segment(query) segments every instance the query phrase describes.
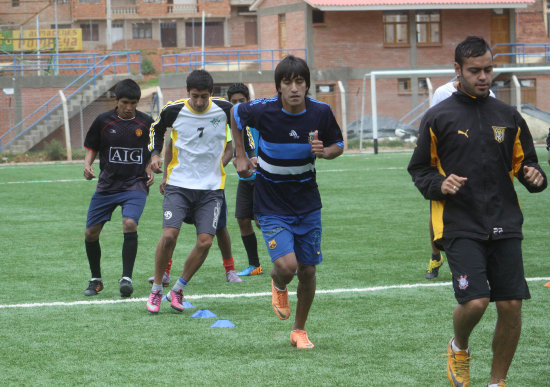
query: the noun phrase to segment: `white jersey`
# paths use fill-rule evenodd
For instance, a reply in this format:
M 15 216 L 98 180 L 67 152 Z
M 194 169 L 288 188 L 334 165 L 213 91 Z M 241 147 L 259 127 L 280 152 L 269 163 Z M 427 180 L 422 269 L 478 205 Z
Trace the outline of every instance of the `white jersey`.
M 172 128 L 171 136 L 173 145 L 172 150 L 172 160 L 167 167 L 167 184 L 189 189 L 204 190 L 211 190 L 224 189 L 226 175 L 222 162 L 222 158 L 228 138 L 226 128 L 229 122 L 229 114 L 232 104 L 222 99 L 211 98 L 208 106 L 204 112 L 197 112 L 191 108 L 187 99 L 170 102 L 163 108 L 159 117 L 151 127 L 151 138 L 150 149 L 161 150 L 165 131 L 168 127 Z
M 455 86 L 456 78 L 447 83 L 437 88 L 433 95 L 432 100 L 429 107 L 431 107 L 446 99 L 447 98 L 457 91 Z M 489 96 L 496 97 L 492 90 L 489 90 Z

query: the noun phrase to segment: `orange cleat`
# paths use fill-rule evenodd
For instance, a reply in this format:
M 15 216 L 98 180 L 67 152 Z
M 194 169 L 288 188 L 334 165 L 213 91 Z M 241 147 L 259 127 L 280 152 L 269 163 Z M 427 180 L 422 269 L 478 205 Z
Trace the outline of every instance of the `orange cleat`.
M 283 291 L 276 289 L 272 279 L 272 305 L 276 315 L 281 319 L 284 320 L 288 319 L 290 315 L 290 310 L 288 296 L 288 288 Z
M 303 330 L 296 329 L 291 332 L 290 336 L 290 340 L 291 344 L 299 349 L 310 349 L 314 347 L 314 344 L 310 342 L 309 338 L 308 340 L 307 332 Z

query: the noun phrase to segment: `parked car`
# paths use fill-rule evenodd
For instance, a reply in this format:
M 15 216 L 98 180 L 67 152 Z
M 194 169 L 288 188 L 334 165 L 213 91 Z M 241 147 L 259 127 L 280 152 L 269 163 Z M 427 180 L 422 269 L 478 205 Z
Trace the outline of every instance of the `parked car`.
M 414 141 L 418 135 L 418 128 L 411 125 L 406 125 L 400 122 L 396 119 L 392 117 L 382 117 L 378 117 L 378 128 L 377 137 L 378 139 L 385 138 L 399 138 L 406 141 Z M 359 134 L 361 133 L 361 120 L 359 119 L 347 125 L 347 132 L 348 140 L 353 140 L 359 138 Z M 372 122 L 372 116 L 364 116 L 363 139 L 373 139 Z

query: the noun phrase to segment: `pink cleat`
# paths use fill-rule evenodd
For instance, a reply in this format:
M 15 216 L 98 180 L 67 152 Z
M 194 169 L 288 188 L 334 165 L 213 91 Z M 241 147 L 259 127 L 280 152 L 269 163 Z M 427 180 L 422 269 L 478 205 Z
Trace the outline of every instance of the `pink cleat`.
M 162 293 L 161 292 L 157 290 L 158 291 L 151 292 L 147 302 L 147 310 L 150 312 L 155 314 L 159 312 L 162 297 Z

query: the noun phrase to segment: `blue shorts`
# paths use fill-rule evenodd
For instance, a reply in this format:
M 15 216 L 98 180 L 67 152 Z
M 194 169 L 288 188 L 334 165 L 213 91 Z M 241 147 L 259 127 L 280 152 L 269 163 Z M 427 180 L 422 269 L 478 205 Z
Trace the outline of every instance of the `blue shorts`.
M 114 193 L 96 192 L 95 191 L 91 199 L 87 216 L 86 229 L 98 224 L 102 224 L 111 220 L 111 216 L 116 207 L 120 205 L 122 209 L 122 218 L 126 218 L 133 219 L 138 224 L 146 203 L 147 195 L 144 191 L 133 190 Z
M 285 255 L 294 252 L 299 263 L 307 265 L 316 265 L 322 262 L 321 243 L 322 226 L 321 223 L 321 211 L 317 210 L 302 216 L 292 216 L 258 215 L 257 218 L 261 227 L 264 239 L 272 262 Z

